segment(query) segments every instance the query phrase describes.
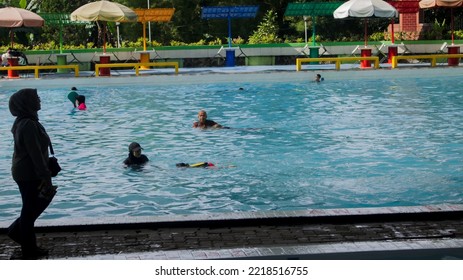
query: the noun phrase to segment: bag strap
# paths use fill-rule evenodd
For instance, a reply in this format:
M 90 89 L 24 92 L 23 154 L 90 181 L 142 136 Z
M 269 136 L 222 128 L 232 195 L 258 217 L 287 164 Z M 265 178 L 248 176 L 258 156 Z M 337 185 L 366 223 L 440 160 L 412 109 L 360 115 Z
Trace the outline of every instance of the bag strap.
M 53 147 L 51 141 L 49 143 L 49 147 L 51 156 L 54 156 L 54 152 Z

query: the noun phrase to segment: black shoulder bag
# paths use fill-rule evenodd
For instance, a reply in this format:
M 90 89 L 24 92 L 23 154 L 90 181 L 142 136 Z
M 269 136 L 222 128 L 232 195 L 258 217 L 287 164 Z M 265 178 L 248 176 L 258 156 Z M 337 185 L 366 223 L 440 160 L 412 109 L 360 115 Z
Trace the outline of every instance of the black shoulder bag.
M 51 176 L 54 177 L 58 175 L 58 173 L 62 170 L 59 164 L 57 159 L 54 155 L 54 151 L 51 143 L 50 141 L 49 147 L 51 156 L 49 158 L 49 169 L 51 173 Z

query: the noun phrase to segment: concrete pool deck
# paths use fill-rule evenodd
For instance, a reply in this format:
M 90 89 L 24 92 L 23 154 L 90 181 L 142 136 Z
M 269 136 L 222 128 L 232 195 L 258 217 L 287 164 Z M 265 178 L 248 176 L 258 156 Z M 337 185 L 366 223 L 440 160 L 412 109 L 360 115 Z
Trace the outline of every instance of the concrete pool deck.
M 314 260 L 345 259 L 364 260 L 368 259 L 391 260 L 424 259 L 430 260 L 449 259 L 463 259 L 463 204 L 449 205 L 441 205 L 408 207 L 364 208 L 321 210 L 253 212 L 200 215 L 165 216 L 67 220 L 38 220 L 36 224 L 38 244 L 51 250 L 48 259 L 93 260 L 159 260 L 244 259 L 289 259 Z M 6 229 L 9 223 L 0 222 L 0 260 L 6 260 L 20 253 L 20 246 L 6 236 Z

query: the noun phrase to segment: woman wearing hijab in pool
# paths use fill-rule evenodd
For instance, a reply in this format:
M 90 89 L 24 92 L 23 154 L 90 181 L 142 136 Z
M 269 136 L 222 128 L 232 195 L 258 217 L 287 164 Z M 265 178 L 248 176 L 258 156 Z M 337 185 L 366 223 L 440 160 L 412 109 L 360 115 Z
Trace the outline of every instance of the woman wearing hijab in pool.
M 14 150 L 11 169 L 13 179 L 18 185 L 22 200 L 22 207 L 20 216 L 8 229 L 8 236 L 21 245 L 22 253 L 22 259 L 37 259 L 48 254 L 48 250 L 37 247 L 34 225 L 36 220 L 42 213 L 49 204 L 42 205 L 40 201 L 40 189 L 44 186 L 52 186 L 51 173 L 48 166 L 49 158 L 48 148 L 50 143 L 50 139 L 45 129 L 39 121 L 38 116 L 38 112 L 41 108 L 40 100 L 36 89 L 25 88 L 20 90 L 11 96 L 9 102 L 9 109 L 11 113 L 16 119 L 11 129 L 14 139 Z
M 148 156 L 142 154 L 142 148 L 139 143 L 135 142 L 133 142 L 128 146 L 129 153 L 128 157 L 123 161 L 124 165 L 129 166 L 139 166 L 144 164 L 150 160 L 146 157 Z
M 205 110 L 200 110 L 198 113 L 198 121 L 193 123 L 193 128 L 199 128 L 203 129 L 212 128 L 230 128 L 228 127 L 224 127 L 221 125 L 212 120 L 208 120 L 207 118 L 207 114 Z

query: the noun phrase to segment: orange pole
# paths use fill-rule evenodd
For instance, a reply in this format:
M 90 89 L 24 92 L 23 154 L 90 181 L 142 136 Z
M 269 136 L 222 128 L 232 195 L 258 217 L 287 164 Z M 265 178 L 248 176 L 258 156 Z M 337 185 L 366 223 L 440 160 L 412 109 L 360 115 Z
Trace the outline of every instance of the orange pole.
M 144 20 L 143 25 L 143 39 L 144 37 L 143 41 L 144 51 L 146 51 L 146 23 Z

